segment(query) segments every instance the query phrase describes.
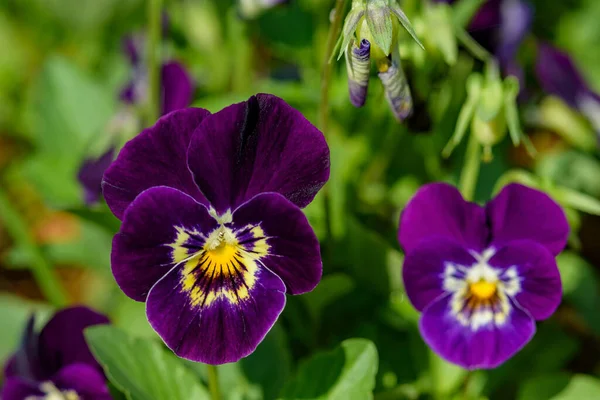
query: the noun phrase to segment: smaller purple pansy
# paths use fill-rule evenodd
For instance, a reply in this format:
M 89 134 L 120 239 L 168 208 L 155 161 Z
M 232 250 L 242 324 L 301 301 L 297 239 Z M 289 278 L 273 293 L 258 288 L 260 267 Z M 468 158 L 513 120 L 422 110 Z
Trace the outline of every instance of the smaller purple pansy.
M 213 364 L 236 361 L 252 353 L 276 321 L 285 304 L 285 294 L 300 294 L 312 290 L 320 281 L 322 270 L 319 243 L 300 207 L 308 205 L 329 177 L 329 150 L 322 133 L 297 111 L 275 96 L 259 94 L 242 103 L 232 105 L 212 115 L 206 110 L 194 108 L 176 111 L 163 117 L 154 125 L 126 144 L 104 176 L 103 189 L 108 206 L 122 222 L 120 232 L 114 237 L 111 264 L 116 281 L 124 293 L 135 300 L 145 302 L 148 321 L 170 349 L 183 358 Z
M 555 257 L 565 246 L 569 232 L 567 220 L 560 206 L 544 193 L 518 184 L 510 184 L 484 207 L 465 201 L 457 189 L 447 184 L 434 183 L 423 186 L 405 208 L 401 216 L 398 239 L 406 254 L 403 269 L 403 278 L 407 295 L 414 307 L 423 313 L 418 326 L 425 342 L 441 357 L 467 369 L 495 368 L 517 353 L 534 336 L 536 320 L 544 320 L 552 315 L 561 301 L 562 291 L 561 281 Z
M 91 353 L 85 341 L 83 330 L 87 327 L 100 324 L 108 324 L 109 320 L 104 316 L 86 307 L 78 306 L 58 311 L 39 333 L 34 331 L 34 317 L 30 319 L 26 327 L 21 347 L 8 361 L 4 369 L 5 379 L 0 396 L 4 400 L 43 399 L 66 399 L 111 400 L 103 370 Z
M 539 44 L 535 71 L 539 82 L 545 92 L 560 98 L 571 107 L 576 109 L 588 118 L 598 133 L 600 133 L 600 95 L 589 86 L 571 58 L 568 54 L 546 43 Z

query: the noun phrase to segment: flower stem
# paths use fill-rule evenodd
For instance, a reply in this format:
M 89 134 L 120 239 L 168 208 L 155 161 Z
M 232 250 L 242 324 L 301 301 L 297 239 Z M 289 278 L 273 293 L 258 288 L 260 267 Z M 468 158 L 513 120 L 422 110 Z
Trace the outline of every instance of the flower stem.
M 154 123 L 160 115 L 160 87 L 159 64 L 159 52 L 161 33 L 161 16 L 162 0 L 147 0 L 148 35 L 147 46 L 148 83 L 148 105 L 147 116 L 149 125 Z
M 219 387 L 218 372 L 217 367 L 213 365 L 207 365 L 208 381 L 209 389 L 212 400 L 220 400 L 221 398 Z
M 333 69 L 332 56 L 342 24 L 346 0 L 336 0 L 333 17 L 329 30 L 326 45 L 326 51 L 323 60 L 320 97 L 320 104 L 318 114 L 318 125 L 327 139 L 328 133 L 329 101 L 329 92 Z M 322 189 L 323 194 L 326 233 L 329 240 L 333 237 L 332 227 L 331 204 L 329 186 L 327 185 Z
M 64 291 L 52 269 L 52 267 L 36 245 L 30 234 L 26 223 L 18 212 L 12 205 L 7 196 L 0 187 L 0 219 L 8 232 L 12 237 L 16 245 L 26 250 L 30 257 L 31 270 L 37 283 L 45 298 L 58 308 L 64 307 L 67 303 L 67 298 Z
M 457 38 L 459 41 L 473 56 L 481 61 L 486 62 L 493 58 L 491 54 L 474 39 L 466 30 L 462 28 L 458 28 L 456 31 Z
M 459 183 L 459 187 L 464 198 L 469 201 L 473 201 L 480 168 L 481 160 L 480 147 L 475 135 L 471 134 L 467 146 L 464 164 L 461 174 Z

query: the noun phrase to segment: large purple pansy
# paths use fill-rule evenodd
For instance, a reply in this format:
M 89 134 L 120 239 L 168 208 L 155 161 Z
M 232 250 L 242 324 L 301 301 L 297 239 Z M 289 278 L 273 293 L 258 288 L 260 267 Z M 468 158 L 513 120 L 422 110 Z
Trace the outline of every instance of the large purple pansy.
M 408 297 L 417 310 L 423 312 L 419 326 L 424 340 L 438 354 L 449 361 L 468 369 L 494 368 L 518 352 L 532 337 L 535 331 L 535 320 L 547 319 L 559 305 L 562 293 L 561 280 L 554 257 L 565 247 L 570 228 L 562 209 L 544 193 L 518 184 L 508 185 L 490 202 L 484 207 L 465 201 L 455 188 L 447 184 L 433 183 L 421 188 L 407 206 L 401 215 L 398 239 L 406 254 L 403 270 L 403 277 Z
M 113 213 L 124 222 L 113 242 L 112 269 L 118 285 L 130 298 L 145 302 L 149 322 L 170 349 L 183 358 L 213 364 L 233 362 L 251 353 L 276 321 L 285 304 L 285 294 L 299 294 L 312 290 L 320 280 L 322 269 L 318 240 L 300 208 L 308 205 L 329 177 L 329 150 L 322 134 L 297 111 L 275 96 L 260 94 L 212 115 L 203 109 L 180 110 L 167 115 L 127 144 L 104 176 L 104 196 Z
M 39 334 L 34 331 L 34 318 L 30 319 L 24 334 L 21 347 L 8 361 L 5 367 L 5 380 L 0 397 L 5 400 L 42 399 L 74 399 L 107 400 L 111 399 L 102 369 L 91 353 L 84 339 L 83 330 L 89 326 L 110 323 L 106 317 L 85 307 L 80 306 L 65 309 L 56 313 Z

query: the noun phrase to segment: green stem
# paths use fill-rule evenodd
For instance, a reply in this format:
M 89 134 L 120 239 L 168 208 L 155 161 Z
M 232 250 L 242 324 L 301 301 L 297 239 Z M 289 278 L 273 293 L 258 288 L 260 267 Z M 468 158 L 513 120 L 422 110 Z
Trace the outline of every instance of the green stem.
M 53 272 L 52 267 L 47 261 L 39 249 L 30 235 L 28 227 L 26 223 L 12 205 L 4 192 L 0 188 L 0 219 L 16 244 L 28 252 L 31 258 L 31 270 L 39 287 L 46 299 L 58 308 L 64 307 L 67 303 L 67 298 L 57 278 Z
M 480 146 L 474 134 L 471 134 L 467 146 L 464 164 L 461 174 L 459 183 L 459 187 L 464 198 L 469 201 L 473 201 L 481 163 L 481 155 Z
M 218 373 L 217 367 L 213 365 L 207 365 L 208 381 L 209 389 L 212 400 L 220 400 L 221 398 L 219 386 Z
M 461 28 L 456 28 L 456 35 L 459 41 L 473 56 L 481 61 L 486 62 L 493 58 L 491 54 L 474 39 L 465 29 Z
M 329 99 L 329 92 L 333 70 L 332 56 L 342 24 L 346 2 L 346 0 L 336 0 L 334 11 L 334 17 L 329 29 L 326 45 L 326 50 L 323 61 L 319 110 L 318 115 L 318 125 L 327 139 L 328 135 Z M 325 222 L 327 239 L 331 239 L 333 235 L 332 228 L 331 203 L 328 185 L 323 188 L 323 193 L 325 213 Z
M 148 82 L 148 105 L 147 116 L 149 125 L 154 123 L 160 115 L 160 84 L 159 65 L 160 61 L 159 52 L 161 33 L 162 16 L 161 16 L 162 0 L 147 0 L 148 35 L 147 48 Z

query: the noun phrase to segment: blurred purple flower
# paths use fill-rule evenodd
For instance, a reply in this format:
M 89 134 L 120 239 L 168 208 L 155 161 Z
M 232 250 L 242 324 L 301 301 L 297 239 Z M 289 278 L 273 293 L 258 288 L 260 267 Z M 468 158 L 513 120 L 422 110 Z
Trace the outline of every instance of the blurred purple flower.
M 105 171 L 114 159 L 115 148 L 110 148 L 109 150 L 96 159 L 89 159 L 85 160 L 80 169 L 78 175 L 78 179 L 84 190 L 84 201 L 89 206 L 96 204 L 99 200 L 102 192 L 101 185 L 102 178 Z
M 406 254 L 403 269 L 403 278 L 407 295 L 414 307 L 422 313 L 419 328 L 425 342 L 441 357 L 467 369 L 494 368 L 506 361 L 528 343 L 535 333 L 535 321 L 546 319 L 552 315 L 561 301 L 562 287 L 555 257 L 566 245 L 569 228 L 564 212 L 548 195 L 518 184 L 509 184 L 490 202 L 484 207 L 465 201 L 457 189 L 447 184 L 435 183 L 423 186 L 405 208 L 401 216 L 398 239 Z
M 83 334 L 85 328 L 94 325 L 110 323 L 106 317 L 86 307 L 80 306 L 64 309 L 56 313 L 39 334 L 34 331 L 34 317 L 30 319 L 25 330 L 21 348 L 9 359 L 5 367 L 5 380 L 1 394 L 2 400 L 45 399 L 72 399 L 107 400 L 111 399 L 102 369 L 89 350 Z
M 329 150 L 322 133 L 297 111 L 276 96 L 259 94 L 242 103 L 232 105 L 212 115 L 204 109 L 190 108 L 170 113 L 126 144 L 115 161 L 105 173 L 103 184 L 104 195 L 110 209 L 122 222 L 120 231 L 114 238 L 111 259 L 113 275 L 124 293 L 135 300 L 145 302 L 148 321 L 170 349 L 182 358 L 213 364 L 233 362 L 252 353 L 276 321 L 285 304 L 285 294 L 300 294 L 312 290 L 320 281 L 322 270 L 319 243 L 300 207 L 308 205 L 329 177 Z
M 568 54 L 545 43 L 539 43 L 538 52 L 535 71 L 539 82 L 542 88 L 546 93 L 559 97 L 566 103 L 573 108 L 578 110 L 591 121 L 596 131 L 600 133 L 600 94 L 591 89 L 581 74 Z

